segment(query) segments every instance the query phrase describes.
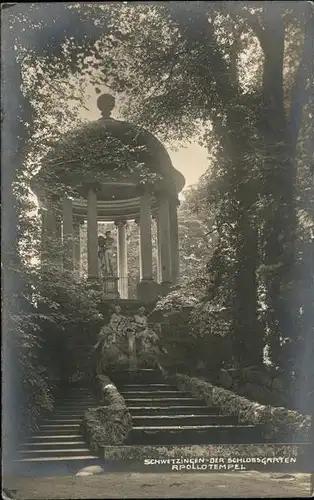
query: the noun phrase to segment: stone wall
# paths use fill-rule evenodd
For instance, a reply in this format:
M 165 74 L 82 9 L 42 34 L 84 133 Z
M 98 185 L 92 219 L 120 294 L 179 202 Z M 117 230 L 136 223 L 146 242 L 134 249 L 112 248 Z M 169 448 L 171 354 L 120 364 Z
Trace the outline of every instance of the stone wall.
M 286 405 L 287 399 L 287 394 L 285 393 L 281 378 L 277 371 L 265 365 L 262 367 L 256 367 L 252 366 L 241 368 L 222 369 L 216 374 L 214 382 L 218 385 L 230 390 L 240 395 L 258 402 L 262 404 L 268 404 L 276 406 Z
M 174 300 L 170 300 L 170 294 L 168 299 L 161 299 L 152 314 L 152 319 L 160 324 L 162 342 L 166 343 L 167 354 L 160 359 L 160 364 L 170 372 L 176 372 L 185 373 L 193 377 L 201 378 L 208 381 L 214 385 L 223 387 L 247 398 L 263 404 L 278 406 L 286 405 L 288 401 L 288 395 L 284 389 L 280 374 L 274 369 L 266 365 L 260 366 L 250 366 L 243 368 L 232 368 L 232 352 L 228 340 L 219 335 L 208 335 L 204 337 L 192 337 L 191 332 L 192 327 L 191 318 L 195 309 L 191 306 L 179 307 Z M 213 318 L 226 313 L 211 311 Z

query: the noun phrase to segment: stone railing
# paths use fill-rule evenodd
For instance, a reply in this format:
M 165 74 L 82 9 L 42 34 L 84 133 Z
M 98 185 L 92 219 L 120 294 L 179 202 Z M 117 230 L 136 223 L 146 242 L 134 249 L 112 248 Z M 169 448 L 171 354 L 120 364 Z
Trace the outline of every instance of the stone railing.
M 100 406 L 86 411 L 84 415 L 82 425 L 86 439 L 93 451 L 97 452 L 107 445 L 120 445 L 124 443 L 132 429 L 132 418 L 124 399 L 119 392 L 116 387 L 108 377 L 104 375 L 97 375 L 97 390 Z
M 215 386 L 208 382 L 181 374 L 170 375 L 161 368 L 162 371 L 168 380 L 175 384 L 180 390 L 190 392 L 196 397 L 205 401 L 208 406 L 219 406 L 225 414 L 236 416 L 241 423 L 254 424 L 262 424 L 262 433 L 263 437 L 266 441 L 301 442 L 308 442 L 310 438 L 311 420 L 310 415 L 301 414 L 296 411 L 290 410 L 283 407 L 276 407 L 268 405 L 264 405 L 251 401 L 224 388 Z

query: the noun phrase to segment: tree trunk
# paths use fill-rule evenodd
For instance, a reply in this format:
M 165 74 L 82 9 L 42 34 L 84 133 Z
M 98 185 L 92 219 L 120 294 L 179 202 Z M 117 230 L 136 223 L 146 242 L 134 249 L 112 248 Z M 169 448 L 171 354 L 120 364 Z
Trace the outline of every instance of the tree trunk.
M 264 223 L 263 227 L 267 320 L 269 332 L 269 344 L 272 361 L 281 368 L 289 370 L 289 356 L 287 356 L 287 349 L 281 350 L 286 338 L 294 340 L 297 330 L 297 301 L 294 293 L 296 253 L 295 246 L 297 224 L 296 209 L 296 173 L 295 160 L 290 156 L 288 126 L 284 108 L 283 87 L 283 79 L 282 75 L 283 67 L 284 32 L 281 21 L 275 32 L 270 27 L 268 35 L 268 50 L 265 54 L 263 78 L 263 114 L 261 128 L 265 151 L 263 169 L 263 187 L 262 194 L 264 202 Z
M 233 352 L 236 363 L 240 366 L 259 365 L 263 364 L 264 333 L 258 318 L 258 294 L 257 269 L 259 265 L 258 238 L 256 224 L 253 216 L 257 199 L 256 183 L 251 163 L 247 160 L 251 152 L 250 138 L 253 130 L 246 125 L 246 112 L 230 108 L 228 113 L 227 136 L 225 144 L 224 153 L 232 162 L 227 176 L 229 184 L 229 198 L 233 199 L 232 216 L 234 227 L 233 232 L 234 236 L 231 243 L 234 249 L 235 259 L 234 294 L 232 338 Z
M 13 316 L 20 313 L 23 306 L 21 299 L 24 284 L 21 279 L 21 265 L 18 248 L 18 223 L 17 202 L 13 189 L 17 173 L 23 164 L 27 132 L 23 122 L 25 118 L 24 100 L 21 91 L 21 69 L 16 59 L 14 48 L 15 41 L 8 23 L 3 22 L 2 27 L 2 71 L 1 78 L 2 86 L 1 90 L 2 104 L 2 129 L 1 133 L 2 145 L 2 258 L 3 265 L 2 272 L 3 301 L 4 305 L 3 342 L 4 399 L 8 402 L 4 413 L 5 453 L 10 453 L 10 449 L 13 445 L 17 435 L 16 430 L 21 423 L 17 414 L 16 408 L 19 402 L 19 396 L 17 392 L 17 371 L 16 367 L 17 351 L 8 332 L 16 330 L 12 320 Z
M 248 214 L 243 209 L 242 213 L 238 213 L 237 230 L 238 235 L 237 239 L 236 256 L 235 293 L 235 298 L 233 324 L 233 351 L 237 361 L 240 366 L 259 365 L 263 364 L 263 351 L 264 343 L 262 327 L 258 321 L 257 310 L 258 303 L 256 270 L 258 262 L 258 244 L 257 231 L 253 226 Z
M 258 265 L 257 240 L 252 216 L 253 206 L 257 198 L 254 175 L 248 157 L 253 156 L 252 144 L 254 133 L 248 119 L 247 102 L 242 102 L 243 98 L 236 78 L 230 74 L 230 69 L 223 56 L 212 25 L 208 20 L 212 8 L 205 2 L 196 2 L 192 9 L 188 3 L 178 8 L 174 2 L 170 2 L 169 10 L 185 42 L 185 49 L 198 52 L 198 64 L 193 66 L 193 79 L 197 82 L 199 90 L 207 101 L 209 92 L 215 92 L 215 110 L 208 106 L 208 119 L 212 121 L 215 132 L 221 141 L 223 151 L 222 160 L 227 163 L 223 196 L 228 196 L 228 203 L 232 213 L 225 215 L 225 220 L 233 223 L 234 229 L 231 229 L 230 240 L 235 256 L 236 264 L 236 271 L 234 279 L 234 302 L 231 307 L 233 312 L 233 345 L 235 358 L 239 364 L 244 365 L 255 363 L 260 364 L 263 359 L 263 336 L 257 316 L 257 291 L 256 270 Z M 230 263 L 230 274 L 233 267 Z M 214 79 L 215 85 L 211 85 Z

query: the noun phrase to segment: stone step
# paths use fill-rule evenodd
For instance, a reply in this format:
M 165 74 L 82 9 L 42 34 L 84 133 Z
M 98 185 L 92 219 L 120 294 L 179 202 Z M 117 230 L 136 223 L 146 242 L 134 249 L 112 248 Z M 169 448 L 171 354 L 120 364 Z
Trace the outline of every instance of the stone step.
M 63 397 L 56 401 L 56 404 L 62 404 L 66 403 L 73 404 L 82 404 L 80 403 L 89 404 L 96 404 L 96 400 L 95 397 L 83 397 L 85 396 L 76 397 L 72 396 L 74 397 Z
M 91 403 L 95 404 L 96 402 L 95 398 L 94 397 L 86 396 L 87 397 L 79 396 L 67 396 L 65 397 L 61 397 L 55 398 L 55 404 L 62 404 L 65 402 L 74 403 L 82 403 L 80 402 L 89 403 L 87 404 Z
M 150 406 L 187 406 L 187 405 L 191 406 L 200 405 L 202 402 L 194 399 L 196 398 L 191 397 L 181 398 L 183 397 L 173 398 L 159 398 L 125 398 L 125 402 L 126 402 L 128 406 L 137 406 L 141 405 Z
M 74 393 L 72 392 L 79 393 L 85 393 L 90 391 L 93 390 L 93 383 L 86 383 L 86 381 L 84 381 L 80 380 L 80 381 L 73 382 L 64 386 L 60 388 L 60 392 L 65 394 Z
M 161 397 L 170 398 L 176 398 L 181 397 L 179 398 L 191 397 L 190 393 L 181 391 L 163 391 L 159 390 L 161 391 L 121 391 L 120 394 L 126 399 L 135 398 L 139 399 L 140 398 L 163 398 Z
M 85 399 L 86 400 L 72 400 L 74 401 L 68 400 L 64 400 L 57 402 L 56 401 L 54 407 L 55 409 L 68 408 L 72 408 L 70 409 L 77 407 L 81 408 L 82 407 L 88 407 L 97 406 L 97 402 L 93 400 L 90 401 Z
M 202 414 L 207 415 L 220 415 L 220 407 L 208 407 L 203 405 L 199 405 L 191 406 L 193 405 L 180 406 L 176 405 L 174 406 L 129 406 L 128 408 L 132 416 L 151 415 L 189 415 L 197 414 L 198 415 Z
M 35 442 L 31 442 L 25 443 L 21 445 L 20 452 L 29 451 L 39 451 L 42 449 L 52 450 L 69 449 L 81 449 L 86 447 L 86 443 L 82 440 L 81 436 L 81 440 L 73 441 L 68 440 L 60 441 L 59 438 L 55 440 L 46 440 Z
M 55 407 L 55 411 L 66 411 L 70 412 L 79 411 L 83 411 L 83 412 L 91 408 L 93 408 L 97 406 L 98 405 L 88 405 L 78 404 L 76 405 L 63 405 L 56 408 Z
M 40 430 L 52 430 L 61 428 L 61 427 L 68 430 L 74 430 L 79 429 L 80 425 L 80 423 L 45 423 L 40 426 Z
M 63 412 L 76 412 L 76 411 L 80 412 L 85 411 L 88 409 L 96 407 L 100 405 L 88 405 L 64 406 L 66 405 L 62 406 L 60 405 L 56 407 L 55 407 L 53 411 L 53 412 L 57 413 L 58 412 L 62 413 Z
M 60 389 L 58 396 L 62 397 L 75 396 L 81 397 L 82 396 L 90 396 L 94 394 L 95 389 L 92 387 L 88 387 L 72 386 L 72 387 L 64 389 Z
M 57 425 L 52 426 L 43 428 L 42 427 L 36 432 L 36 436 L 44 436 L 49 435 L 53 436 L 54 435 L 58 435 L 81 434 L 81 432 L 80 425 L 71 426 Z
M 70 386 L 66 387 L 60 389 L 60 395 L 80 394 L 89 395 L 93 394 L 95 390 L 95 378 L 90 377 L 89 383 L 87 383 L 88 381 L 87 380 L 82 378 L 73 382 L 71 382 Z M 80 371 L 80 376 L 83 376 L 83 370 L 79 369 Z M 74 371 L 72 370 L 71 369 L 72 373 L 72 377 L 74 375 Z M 78 371 L 76 371 L 77 376 L 78 375 Z
M 59 417 L 60 416 L 78 418 L 82 416 L 87 410 L 95 408 L 96 407 L 88 407 L 79 408 L 71 409 L 55 409 L 55 411 L 47 418 L 55 418 L 55 416 Z
M 65 396 L 60 395 L 58 399 L 55 400 L 59 403 L 62 403 L 66 401 L 73 402 L 86 402 L 84 401 L 91 402 L 96 402 L 96 396 L 92 395 L 63 395 Z
M 20 459 L 27 458 L 33 458 L 56 457 L 79 457 L 83 455 L 87 455 L 91 453 L 89 448 L 85 447 L 87 446 L 78 448 L 69 446 L 68 448 L 56 449 L 50 449 L 46 448 L 38 450 L 27 450 L 20 452 Z
M 127 369 L 129 370 L 124 370 L 114 369 L 110 370 L 110 374 L 113 376 L 119 375 L 124 376 L 138 374 L 157 374 L 160 376 L 162 376 L 161 372 L 153 368 L 139 368 L 134 370 Z
M 28 443 L 31 442 L 43 442 L 55 439 L 58 440 L 65 442 L 70 441 L 82 439 L 82 434 L 37 434 L 29 437 L 26 442 Z
M 55 402 L 56 407 L 57 406 L 70 405 L 93 405 L 97 404 L 97 401 L 95 399 L 95 398 L 69 398 L 63 398 L 58 401 Z
M 158 377 L 152 378 L 148 378 L 140 376 L 133 376 L 133 377 L 129 379 L 121 378 L 111 378 L 112 381 L 115 386 L 119 389 L 126 385 L 148 385 L 160 383 L 163 383 L 164 381 L 162 378 Z
M 118 372 L 112 371 L 109 376 L 113 383 L 122 385 L 127 384 L 137 384 L 142 383 L 146 384 L 153 383 L 166 383 L 161 373 L 157 372 L 156 370 L 144 369 L 143 370 L 122 372 Z
M 95 390 L 92 391 L 80 392 L 73 391 L 64 393 L 65 392 L 59 392 L 55 399 L 58 401 L 62 401 L 68 399 L 74 399 L 83 400 L 88 399 L 95 400 Z
M 48 418 L 62 418 L 67 419 L 67 418 L 81 419 L 83 416 L 86 410 L 77 410 L 73 411 L 69 410 L 70 411 L 61 411 L 56 412 Z
M 71 460 L 75 461 L 86 460 L 90 460 L 99 459 L 98 455 L 93 455 L 89 453 L 89 454 L 74 456 L 63 457 L 58 456 L 40 457 L 34 457 L 20 458 L 13 461 L 17 463 L 26 462 L 37 462 L 39 463 L 43 461 L 51 462 L 56 461 L 66 461 L 64 462 Z
M 132 431 L 129 436 L 125 444 L 150 445 L 154 444 L 158 445 L 185 444 L 189 444 L 193 445 L 198 444 L 243 444 L 261 441 L 259 429 L 254 426 L 228 425 L 215 426 L 211 425 L 200 426 L 166 426 L 162 427 L 154 426 L 143 426 L 133 427 Z
M 54 418 L 50 417 L 45 420 L 42 421 L 42 424 L 80 424 L 82 420 L 81 418 L 73 418 L 69 416 L 68 418 L 54 416 Z
M 120 386 L 120 390 L 123 391 L 150 391 L 148 392 L 164 390 L 176 391 L 179 390 L 174 386 L 169 384 L 163 383 L 156 384 L 158 383 L 154 384 L 126 384 L 122 386 Z
M 208 415 L 161 415 L 153 416 L 151 415 L 135 416 L 132 415 L 132 421 L 134 426 L 146 426 L 144 425 L 161 427 L 168 426 L 185 426 L 190 425 L 194 426 L 201 425 L 215 425 L 219 426 L 228 424 L 233 425 L 237 424 L 237 420 L 234 416 L 220 415 Z

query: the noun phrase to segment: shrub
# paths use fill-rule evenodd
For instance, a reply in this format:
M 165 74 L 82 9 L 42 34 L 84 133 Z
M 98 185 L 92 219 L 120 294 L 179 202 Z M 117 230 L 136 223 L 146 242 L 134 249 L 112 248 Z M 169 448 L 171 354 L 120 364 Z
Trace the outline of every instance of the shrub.
M 102 375 L 98 375 L 97 379 L 100 398 L 102 405 L 96 408 L 90 409 L 84 414 L 82 425 L 87 439 L 92 449 L 97 452 L 103 447 L 107 445 L 120 445 L 124 443 L 132 429 L 132 418 L 130 413 L 123 398 L 120 394 L 115 386 L 107 376 Z
M 186 308 L 192 308 L 197 305 L 198 301 L 192 294 L 188 294 L 185 290 L 181 289 L 176 290 L 171 292 L 164 297 L 160 298 L 156 304 L 154 312 L 161 312 L 162 315 L 166 315 L 174 313 L 182 312 Z
M 101 292 L 90 288 L 87 282 L 76 279 L 72 272 L 67 273 L 48 267 L 41 274 L 37 285 L 39 309 L 42 314 L 41 329 L 44 340 L 45 360 L 47 365 L 52 367 L 60 380 L 64 379 L 68 380 L 76 373 L 80 372 L 85 373 L 89 368 L 90 360 L 87 355 L 96 340 L 99 331 L 104 321 L 103 317 L 99 310 L 101 299 Z
M 9 332 L 11 353 L 16 360 L 14 377 L 16 382 L 14 399 L 18 402 L 18 409 L 19 415 L 18 422 L 19 428 L 15 432 L 27 433 L 36 428 L 37 422 L 39 417 L 43 411 L 50 411 L 53 406 L 53 391 L 55 388 L 49 369 L 43 365 L 42 351 L 43 347 L 40 337 L 40 329 L 38 325 L 38 314 L 29 312 L 28 314 L 22 312 L 19 314 L 12 316 L 10 324 L 11 328 Z
M 311 421 L 311 417 L 282 407 L 274 407 L 267 405 L 263 405 L 249 400 L 221 387 L 217 387 L 209 383 L 199 379 L 180 374 L 177 374 L 171 377 L 172 381 L 177 384 L 180 390 L 189 391 L 195 396 L 204 400 L 208 406 L 216 405 L 220 407 L 224 413 L 238 417 L 240 422 L 251 424 L 263 424 L 262 429 L 264 438 L 270 440 L 274 440 L 304 441 L 308 440 L 310 435 Z
M 160 358 L 160 364 L 174 370 L 182 370 L 190 374 L 197 373 L 201 370 L 206 371 L 217 371 L 222 367 L 229 366 L 232 362 L 231 344 L 229 337 L 229 320 L 224 310 L 216 310 L 192 296 L 184 288 L 172 292 L 158 301 L 151 316 L 161 323 L 161 344 L 167 352 Z

